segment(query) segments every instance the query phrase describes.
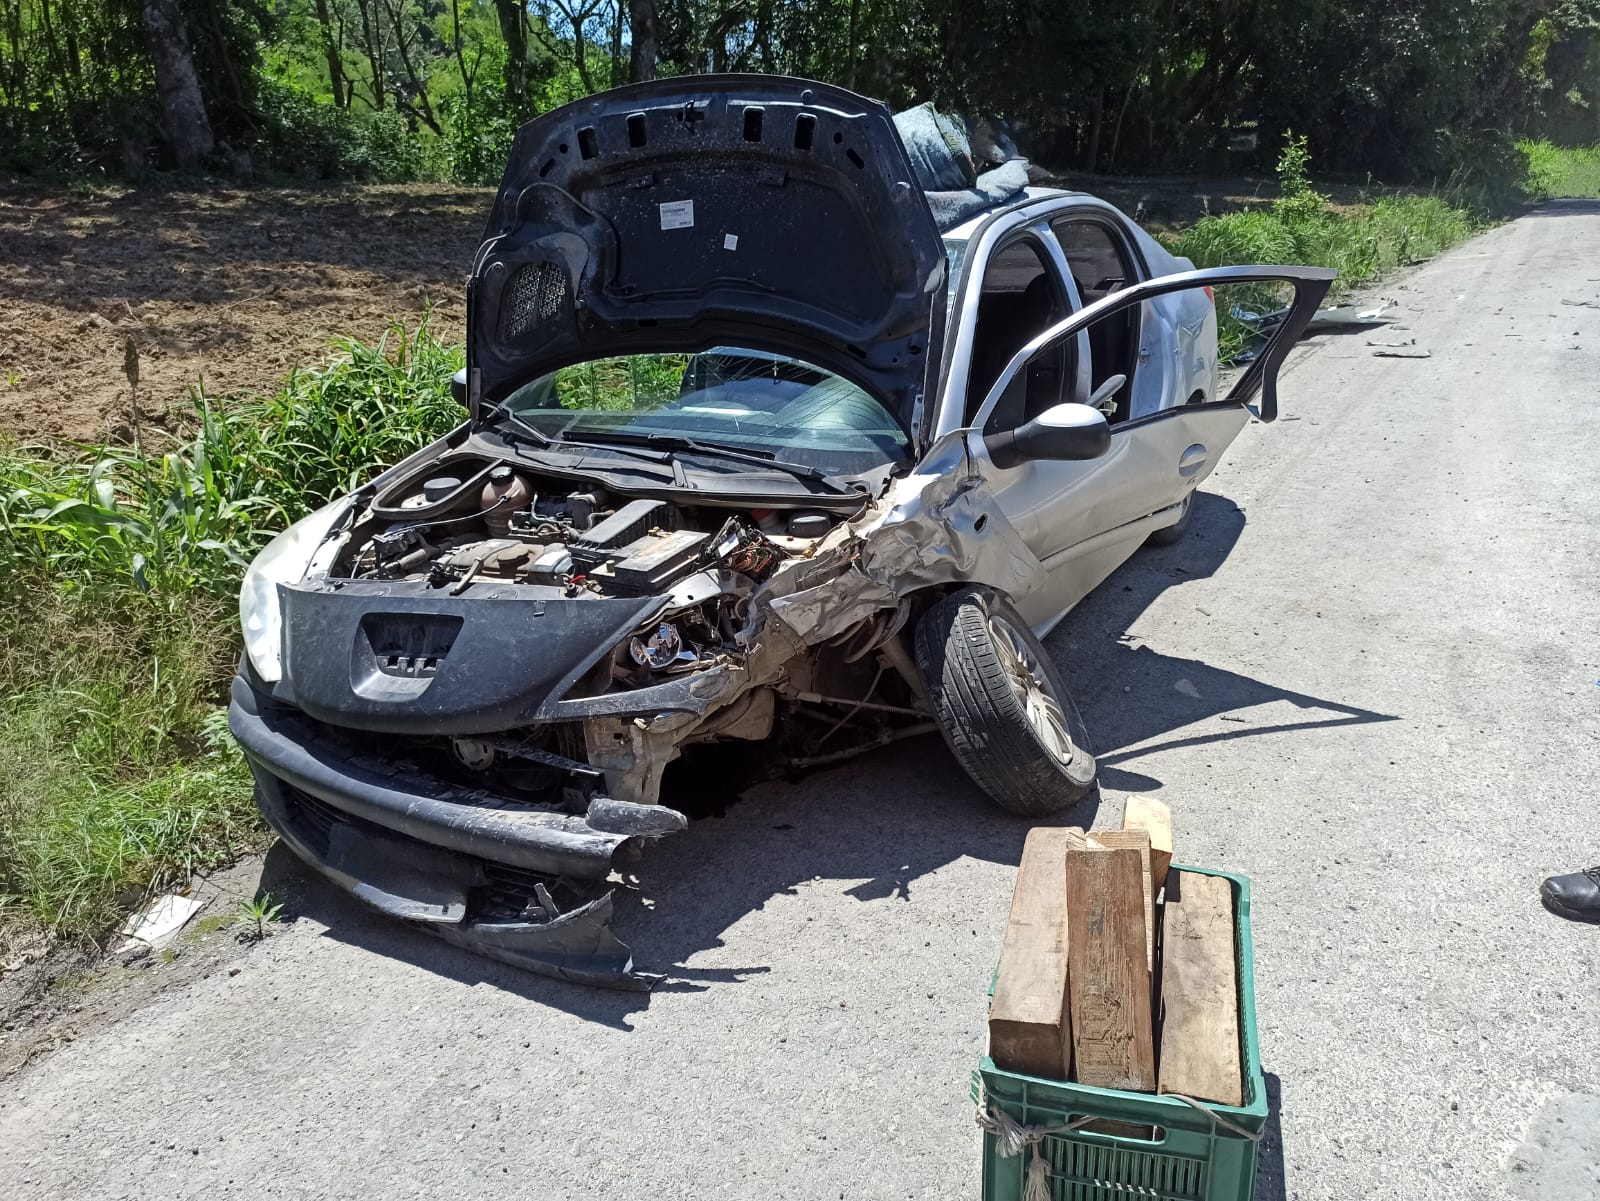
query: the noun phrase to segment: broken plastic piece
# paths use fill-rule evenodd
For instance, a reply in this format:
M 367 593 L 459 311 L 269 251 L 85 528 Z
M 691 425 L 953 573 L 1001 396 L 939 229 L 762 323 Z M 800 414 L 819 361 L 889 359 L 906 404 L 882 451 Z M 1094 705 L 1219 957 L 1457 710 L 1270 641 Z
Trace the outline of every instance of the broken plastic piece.
M 165 894 L 153 899 L 127 922 L 119 932 L 126 940 L 116 951 L 120 953 L 142 945 L 158 950 L 170 943 L 184 926 L 203 905 L 196 897 Z

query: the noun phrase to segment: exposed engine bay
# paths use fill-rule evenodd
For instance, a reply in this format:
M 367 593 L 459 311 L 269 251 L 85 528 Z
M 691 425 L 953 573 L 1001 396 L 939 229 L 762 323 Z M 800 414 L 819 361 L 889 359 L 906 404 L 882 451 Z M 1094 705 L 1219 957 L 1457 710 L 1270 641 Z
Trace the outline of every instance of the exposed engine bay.
M 347 562 L 330 574 L 360 579 L 416 579 L 435 587 L 459 588 L 480 577 L 567 588 L 569 595 L 639 595 L 659 592 L 708 567 L 720 565 L 759 583 L 786 557 L 804 553 L 839 521 L 835 515 L 817 510 L 788 511 L 690 508 L 663 500 L 631 499 L 598 486 L 579 486 L 487 458 L 447 457 L 429 466 L 423 479 L 403 479 L 372 502 L 365 540 L 353 543 Z
M 732 739 L 759 741 L 782 732 L 769 757 L 773 770 L 822 764 L 927 729 L 913 668 L 897 637 L 911 610 L 902 603 L 868 614 L 806 656 L 795 633 L 771 622 L 765 599 L 796 589 L 831 535 L 847 524 L 848 515 L 819 508 L 748 508 L 630 496 L 600 485 L 543 475 L 521 463 L 463 449 L 424 463 L 373 492 L 348 529 L 316 592 L 405 599 L 425 609 L 495 599 L 564 606 L 575 616 L 564 626 L 540 625 L 515 658 L 548 657 L 550 635 L 575 645 L 584 613 L 648 614 L 620 637 L 602 636 L 581 649 L 592 658 L 556 704 L 496 722 L 489 683 L 480 685 L 481 705 L 452 737 L 388 719 L 371 723 L 368 732 L 395 753 L 440 752 L 432 766 L 442 775 L 534 804 L 573 803 L 563 769 L 601 776 L 608 796 L 633 804 L 658 804 L 663 771 L 688 745 Z M 460 636 L 437 617 L 388 621 L 368 615 L 366 633 L 376 668 L 368 683 L 388 700 L 406 679 L 444 691 L 443 668 Z M 330 672 L 299 670 L 300 704 L 317 713 L 316 683 Z M 621 698 L 632 692 L 660 700 L 646 718 Z M 695 682 L 683 693 L 684 677 L 714 672 L 717 689 Z M 485 611 L 473 603 L 465 624 L 482 625 Z M 798 723 L 775 722 L 780 713 L 802 715 Z M 659 695 L 659 688 L 676 683 L 679 693 Z
M 403 581 L 422 592 L 458 596 L 495 583 L 555 589 L 564 599 L 669 596 L 668 604 L 657 619 L 617 647 L 610 676 L 618 687 L 640 687 L 742 650 L 738 635 L 749 619 L 749 594 L 789 560 L 808 558 L 841 517 L 828 511 L 692 507 L 659 499 L 632 498 L 596 485 L 581 486 L 486 457 L 458 454 L 429 465 L 417 478 L 404 478 L 377 495 L 329 572 L 330 580 Z

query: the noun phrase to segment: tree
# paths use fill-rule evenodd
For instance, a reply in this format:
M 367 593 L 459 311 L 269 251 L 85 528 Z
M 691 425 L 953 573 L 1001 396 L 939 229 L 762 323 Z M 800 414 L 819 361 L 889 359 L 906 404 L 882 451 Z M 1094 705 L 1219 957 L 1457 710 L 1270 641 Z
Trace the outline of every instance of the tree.
M 528 51 L 526 14 L 521 0 L 495 0 L 496 11 L 507 53 L 504 71 L 504 81 L 506 106 L 513 121 L 520 120 L 528 111 Z
M 142 0 L 147 44 L 155 67 L 157 90 L 161 106 L 163 131 L 179 168 L 190 168 L 215 150 L 215 142 L 201 93 L 185 26 L 176 0 Z
M 333 102 L 336 107 L 349 107 L 350 89 L 345 79 L 340 48 L 336 39 L 327 0 L 315 0 L 315 10 L 321 33 Z
M 629 7 L 630 29 L 630 60 L 629 79 L 633 82 L 640 82 L 654 79 L 656 75 L 658 44 L 657 13 L 655 0 L 630 0 Z

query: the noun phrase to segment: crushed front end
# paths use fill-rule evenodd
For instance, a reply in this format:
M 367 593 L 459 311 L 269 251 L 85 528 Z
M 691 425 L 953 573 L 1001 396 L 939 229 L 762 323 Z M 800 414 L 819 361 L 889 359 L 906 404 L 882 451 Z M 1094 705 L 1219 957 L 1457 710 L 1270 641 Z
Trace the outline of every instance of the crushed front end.
M 731 739 L 767 743 L 772 764 L 804 769 L 934 729 L 905 635 L 932 589 L 979 579 L 1016 592 L 1040 572 L 988 497 L 970 487 L 970 460 L 957 444 L 914 446 L 924 394 L 936 385 L 945 292 L 943 248 L 886 108 L 820 84 L 729 76 L 641 85 L 546 114 L 521 129 L 468 285 L 467 425 L 281 535 L 252 563 L 240 597 L 246 649 L 229 718 L 255 772 L 261 808 L 295 853 L 367 903 L 480 952 L 539 972 L 597 984 L 648 985 L 610 929 L 611 886 L 648 842 L 685 828 L 685 814 L 660 804 L 663 773 L 686 749 Z
M 648 986 L 609 927 L 615 875 L 650 841 L 686 828 L 686 816 L 659 803 L 663 770 L 690 745 L 770 738 L 781 714 L 807 715 L 774 746 L 786 765 L 820 763 L 927 728 L 908 661 L 892 662 L 906 613 L 896 597 L 860 576 L 848 514 L 816 507 L 756 508 L 643 499 L 535 471 L 462 432 L 289 531 L 254 565 L 242 599 L 248 653 L 235 680 L 229 721 L 253 768 L 261 811 L 300 857 L 368 904 L 477 951 L 526 968 L 582 982 Z M 873 503 L 861 495 L 828 501 L 857 515 Z

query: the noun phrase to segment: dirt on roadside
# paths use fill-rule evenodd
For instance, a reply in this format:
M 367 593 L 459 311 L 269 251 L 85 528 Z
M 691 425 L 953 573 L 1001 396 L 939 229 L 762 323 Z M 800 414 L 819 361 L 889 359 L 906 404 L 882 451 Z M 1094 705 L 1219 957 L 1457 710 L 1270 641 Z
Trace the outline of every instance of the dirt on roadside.
M 125 940 L 119 935 L 110 935 L 103 950 L 91 944 L 43 943 L 13 962 L 0 962 L 0 1082 L 62 1046 L 113 1024 L 174 989 L 220 972 L 237 973 L 237 963 L 255 944 L 233 926 L 242 901 L 263 895 L 263 855 L 249 854 L 233 865 L 191 882 L 188 891 L 203 904 L 178 935 L 161 948 L 119 947 Z M 292 862 L 287 870 L 272 871 L 270 900 L 284 903 L 278 922 L 265 927 L 269 938 L 282 931 L 298 911 L 302 874 Z
M 445 338 L 460 339 L 464 325 L 464 285 L 493 191 L 433 185 L 184 191 L 129 190 L 80 195 L 58 188 L 0 186 L 0 438 L 98 440 L 119 434 L 130 418 L 130 391 L 123 369 L 127 338 L 140 347 L 140 419 L 156 421 L 186 404 L 187 391 L 202 379 L 210 394 L 270 390 L 294 367 L 320 363 L 336 335 L 375 340 L 395 320 L 413 326 L 432 304 L 431 326 Z

